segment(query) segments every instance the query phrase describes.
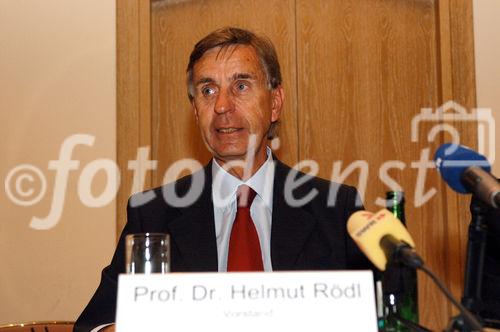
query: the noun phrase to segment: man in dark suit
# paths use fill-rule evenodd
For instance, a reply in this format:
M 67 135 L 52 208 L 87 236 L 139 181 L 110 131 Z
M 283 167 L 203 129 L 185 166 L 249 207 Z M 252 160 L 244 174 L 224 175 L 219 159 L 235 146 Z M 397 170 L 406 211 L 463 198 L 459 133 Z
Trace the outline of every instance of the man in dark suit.
M 95 331 L 114 321 L 118 273 L 124 273 L 124 239 L 127 234 L 150 232 L 169 233 L 171 238 L 171 271 L 220 271 L 254 270 L 259 271 L 345 269 L 367 269 L 372 267 L 346 233 L 346 220 L 356 210 L 361 208 L 356 190 L 352 187 L 336 184 L 292 170 L 274 157 L 267 145 L 268 138 L 272 137 L 280 117 L 284 98 L 279 65 L 274 47 L 270 41 L 245 30 L 234 28 L 224 28 L 213 32 L 197 43 L 191 55 L 187 71 L 189 96 L 197 122 L 206 146 L 213 155 L 213 160 L 201 171 L 149 192 L 153 198 L 141 202 L 146 196 L 140 194 L 132 197 L 127 208 L 128 219 L 111 264 L 103 270 L 101 282 L 95 294 L 75 325 L 75 331 Z M 179 201 L 195 192 L 191 204 L 184 204 Z M 246 209 L 247 217 L 241 217 Z

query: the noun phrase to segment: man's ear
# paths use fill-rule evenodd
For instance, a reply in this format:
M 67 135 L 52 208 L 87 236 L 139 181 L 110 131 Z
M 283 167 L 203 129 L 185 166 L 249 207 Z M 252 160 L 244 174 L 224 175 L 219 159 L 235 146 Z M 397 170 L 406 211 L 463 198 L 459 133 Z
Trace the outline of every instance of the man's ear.
M 191 101 L 191 108 L 194 113 L 196 121 L 197 125 L 199 121 L 198 109 L 197 109 L 193 98 Z
M 271 122 L 275 122 L 279 120 L 280 118 L 283 105 L 284 101 L 284 92 L 283 87 L 280 85 L 271 91 L 272 95 L 272 114 Z

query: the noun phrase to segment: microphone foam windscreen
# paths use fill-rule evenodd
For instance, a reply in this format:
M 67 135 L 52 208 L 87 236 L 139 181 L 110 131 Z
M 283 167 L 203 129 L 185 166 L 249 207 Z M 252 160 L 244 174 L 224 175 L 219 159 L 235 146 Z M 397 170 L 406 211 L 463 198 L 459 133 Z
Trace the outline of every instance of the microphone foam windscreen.
M 491 167 L 486 157 L 464 146 L 450 143 L 446 143 L 439 147 L 434 156 L 434 161 L 439 172 L 446 183 L 454 190 L 460 193 L 470 193 L 461 182 L 461 176 L 469 167 L 474 166 L 479 167 L 488 172 L 491 172 Z
M 405 242 L 413 248 L 415 247 L 414 242 L 404 225 L 387 209 L 383 209 L 375 214 L 365 211 L 359 211 L 352 214 L 348 221 L 347 226 L 348 232 L 358 246 L 369 259 L 379 270 L 384 271 L 386 267 L 387 258 L 380 244 L 381 239 L 386 235 L 392 235 L 398 240 Z

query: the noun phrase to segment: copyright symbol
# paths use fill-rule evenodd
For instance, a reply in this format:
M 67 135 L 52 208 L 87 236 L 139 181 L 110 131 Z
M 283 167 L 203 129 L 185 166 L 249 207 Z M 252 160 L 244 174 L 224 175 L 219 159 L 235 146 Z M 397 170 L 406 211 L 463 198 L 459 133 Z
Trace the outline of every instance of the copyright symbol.
M 45 177 L 39 168 L 29 164 L 22 164 L 10 170 L 5 179 L 5 191 L 10 200 L 15 203 L 22 206 L 30 206 L 36 204 L 42 199 L 46 192 L 46 181 Z M 40 182 L 39 186 L 36 186 L 37 182 Z

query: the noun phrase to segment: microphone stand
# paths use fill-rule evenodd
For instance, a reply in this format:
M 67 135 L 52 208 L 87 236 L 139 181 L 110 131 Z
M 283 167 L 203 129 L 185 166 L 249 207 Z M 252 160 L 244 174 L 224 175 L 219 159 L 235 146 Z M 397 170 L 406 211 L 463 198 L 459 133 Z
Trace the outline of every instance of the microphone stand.
M 464 282 L 464 293 L 461 302 L 463 306 L 476 315 L 481 309 L 482 301 L 481 294 L 483 275 L 483 271 L 486 248 L 487 231 L 486 222 L 486 214 L 488 207 L 473 195 L 470 208 L 472 218 L 469 226 L 468 237 L 467 251 Z M 453 331 L 450 329 L 456 329 L 463 332 L 471 332 L 472 330 L 464 321 L 463 316 L 459 315 L 452 319 L 446 331 Z

